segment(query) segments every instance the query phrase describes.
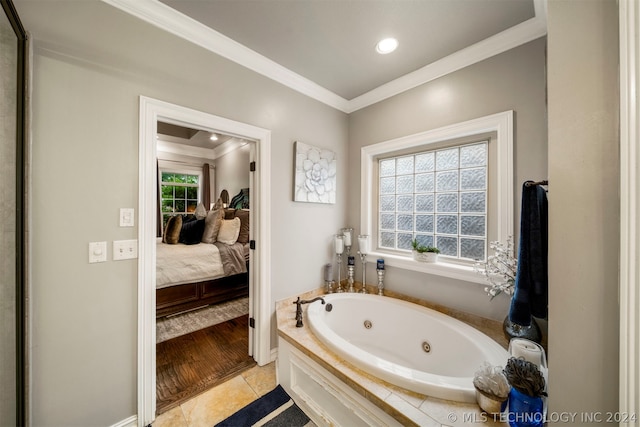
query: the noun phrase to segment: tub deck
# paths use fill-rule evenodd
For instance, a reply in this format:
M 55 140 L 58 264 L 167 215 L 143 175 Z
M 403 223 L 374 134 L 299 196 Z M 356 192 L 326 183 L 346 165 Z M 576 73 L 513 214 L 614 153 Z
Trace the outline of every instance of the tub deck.
M 404 425 L 427 426 L 439 427 L 446 426 L 505 426 L 507 423 L 494 422 L 492 417 L 482 412 L 477 405 L 448 401 L 427 396 L 392 385 L 365 372 L 339 357 L 318 340 L 307 325 L 302 328 L 295 328 L 295 304 L 296 296 L 276 302 L 277 333 L 279 337 L 285 340 L 378 407 Z M 501 323 L 471 315 L 457 312 L 433 305 L 423 301 L 412 299 L 386 292 L 393 297 L 397 297 L 435 309 L 467 323 L 491 337 L 506 349 L 509 344 L 502 334 Z M 300 295 L 304 300 L 323 294 L 322 288 Z M 302 306 L 305 311 L 307 306 Z

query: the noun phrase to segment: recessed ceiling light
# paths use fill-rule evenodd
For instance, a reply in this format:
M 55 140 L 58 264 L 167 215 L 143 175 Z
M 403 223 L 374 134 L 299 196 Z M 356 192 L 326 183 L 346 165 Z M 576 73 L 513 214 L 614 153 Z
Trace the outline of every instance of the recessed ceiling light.
M 217 135 L 216 134 L 212 134 L 209 139 L 212 141 L 217 141 L 218 139 Z
M 381 54 L 387 54 L 392 52 L 396 49 L 398 45 L 398 41 L 394 38 L 387 38 L 378 42 L 376 46 L 376 51 Z

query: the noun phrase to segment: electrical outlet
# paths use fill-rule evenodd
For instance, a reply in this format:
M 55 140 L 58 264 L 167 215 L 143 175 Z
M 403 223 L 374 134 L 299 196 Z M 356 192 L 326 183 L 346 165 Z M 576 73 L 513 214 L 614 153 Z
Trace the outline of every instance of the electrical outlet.
M 107 242 L 106 241 L 102 242 L 89 242 L 89 263 L 93 263 L 106 262 L 107 260 Z
M 137 258 L 137 240 L 123 240 L 119 241 L 113 241 L 113 260 L 119 260 L 132 259 Z

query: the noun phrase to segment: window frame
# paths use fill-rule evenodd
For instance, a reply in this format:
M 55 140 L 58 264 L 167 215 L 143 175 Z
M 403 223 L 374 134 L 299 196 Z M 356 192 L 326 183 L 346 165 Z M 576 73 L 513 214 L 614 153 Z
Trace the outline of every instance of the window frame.
M 163 173 L 181 174 L 186 175 L 198 176 L 197 197 L 197 201 L 196 206 L 203 201 L 202 192 L 203 190 L 202 185 L 203 173 L 201 168 L 185 166 L 181 166 L 177 167 L 169 165 L 165 165 L 159 164 L 158 184 L 160 189 L 159 195 L 161 198 L 160 202 L 161 218 L 164 224 L 165 212 L 162 211 L 162 188 L 163 184 L 162 177 Z M 175 212 L 173 214 L 180 214 L 182 215 L 186 213 L 182 212 Z M 185 187 L 189 187 L 191 185 L 185 185 Z
M 416 261 L 409 255 L 403 255 L 381 250 L 378 246 L 377 225 L 377 200 L 379 196 L 377 186 L 378 174 L 377 169 L 378 159 L 383 156 L 388 156 L 407 150 L 428 150 L 438 144 L 451 140 L 489 133 L 495 133 L 495 167 L 491 166 L 493 179 L 488 181 L 488 189 L 495 197 L 495 208 L 487 207 L 487 220 L 495 223 L 495 235 L 497 240 L 504 242 L 514 233 L 514 187 L 513 146 L 514 142 L 513 127 L 513 111 L 510 110 L 439 128 L 366 146 L 361 149 L 361 215 L 360 224 L 361 234 L 369 234 L 371 243 L 371 252 L 367 257 L 367 261 L 374 261 L 378 258 L 385 258 L 385 265 L 478 283 L 485 283 L 482 276 L 474 272 L 472 263 L 464 263 L 444 257 L 436 263 L 424 263 Z
M 415 182 L 415 186 L 410 193 L 403 193 L 396 190 L 392 195 L 396 201 L 394 211 L 383 210 L 379 203 L 376 207 L 377 220 L 375 230 L 378 240 L 383 233 L 395 234 L 394 241 L 398 247 L 398 234 L 411 234 L 415 239 L 420 235 L 428 235 L 434 240 L 427 244 L 433 247 L 438 237 L 456 239 L 457 255 L 449 255 L 440 252 L 440 257 L 448 257 L 451 262 L 470 263 L 474 262 L 472 258 L 462 256 L 461 243 L 463 239 L 483 240 L 485 258 L 488 248 L 488 243 L 491 239 L 488 213 L 490 204 L 489 191 L 490 176 L 489 171 L 490 164 L 495 164 L 490 153 L 491 139 L 495 146 L 495 136 L 485 135 L 477 135 L 469 138 L 457 139 L 449 141 L 441 146 L 422 146 L 408 153 L 403 152 L 387 155 L 376 156 L 378 167 L 376 178 L 378 185 L 386 176 L 381 176 L 379 169 L 382 162 L 392 161 L 397 163 L 399 159 L 413 158 L 410 163 L 414 163 L 417 156 L 432 155 L 434 164 L 433 171 L 415 171 L 408 173 L 399 173 L 394 167 L 395 173 L 389 176 L 396 180 L 400 177 L 411 176 Z M 465 166 L 456 161 L 457 167 L 438 170 L 438 153 L 455 149 L 460 154 L 462 149 L 476 146 L 483 146 L 485 158 L 482 165 Z M 483 188 L 461 189 L 462 175 L 464 171 L 481 169 L 484 182 Z M 484 207 L 482 211 L 462 211 L 462 201 L 461 194 L 482 193 L 484 197 Z M 461 231 L 462 217 L 481 217 L 484 230 L 483 235 L 466 235 Z M 438 190 L 437 178 L 439 173 L 448 173 L 454 171 L 458 176 L 455 189 Z M 442 232 L 438 229 L 437 220 L 439 216 L 456 216 L 456 232 L 452 234 Z M 433 220 L 433 228 L 431 232 L 417 231 L 414 221 L 418 216 L 430 216 Z M 419 191 L 417 187 L 417 175 L 431 174 L 433 178 L 433 189 L 429 191 Z M 450 196 L 455 195 L 456 211 L 440 211 L 439 206 L 439 196 Z M 419 196 L 433 196 L 433 211 L 419 211 L 417 207 L 417 200 Z M 412 229 L 401 230 L 397 223 L 398 216 L 412 216 Z M 393 230 L 381 228 L 382 215 L 393 215 L 395 225 Z M 400 211 L 397 206 L 401 197 L 411 197 L 411 211 Z M 380 250 L 403 256 L 411 252 L 411 248 L 391 248 L 387 246 Z M 385 197 L 378 186 L 378 201 Z

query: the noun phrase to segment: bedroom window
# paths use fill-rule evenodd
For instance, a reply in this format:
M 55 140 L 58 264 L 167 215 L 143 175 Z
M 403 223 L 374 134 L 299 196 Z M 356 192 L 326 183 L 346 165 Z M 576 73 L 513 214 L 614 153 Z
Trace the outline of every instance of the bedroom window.
M 176 214 L 186 214 L 194 212 L 199 201 L 199 186 L 200 176 L 196 174 L 190 174 L 162 171 L 161 176 L 161 206 L 163 217 L 163 227 L 169 217 Z
M 492 241 L 506 242 L 514 233 L 513 122 L 513 111 L 508 111 L 366 146 L 361 149 L 361 214 L 360 233 L 370 235 L 372 249 L 368 258 L 372 262 L 381 257 L 390 266 L 479 283 L 484 279 L 472 270 L 475 260 L 484 260 L 489 254 L 488 243 Z M 412 259 L 412 239 L 423 245 L 436 246 L 442 251 L 437 263 L 424 263 Z
M 421 245 L 438 247 L 443 255 L 466 260 L 485 259 L 487 243 L 487 197 L 488 141 L 480 142 L 420 152 L 415 154 L 379 159 L 378 243 L 380 248 L 411 252 L 413 238 Z

